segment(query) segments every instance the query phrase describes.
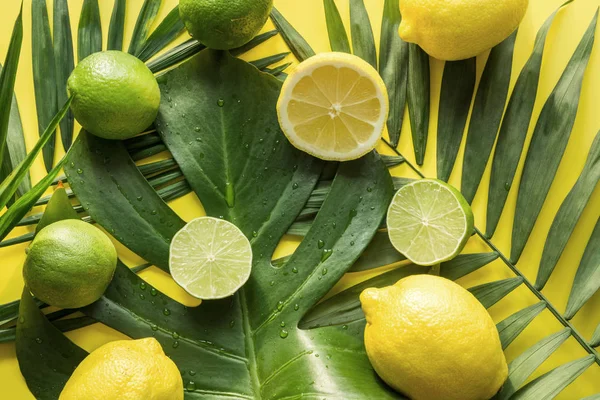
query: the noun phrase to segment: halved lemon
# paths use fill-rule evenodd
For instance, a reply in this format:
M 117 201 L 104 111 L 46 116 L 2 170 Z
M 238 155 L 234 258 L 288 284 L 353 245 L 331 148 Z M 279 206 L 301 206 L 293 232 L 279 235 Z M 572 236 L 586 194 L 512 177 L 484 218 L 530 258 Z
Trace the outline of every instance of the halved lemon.
M 369 64 L 356 56 L 344 53 L 333 52 L 318 54 L 301 63 L 288 77 L 283 85 L 277 106 L 280 125 L 288 140 L 297 148 L 321 159 L 339 161 L 345 161 L 359 158 L 373 149 L 380 139 L 387 119 L 389 107 L 387 91 L 384 83 L 376 70 Z

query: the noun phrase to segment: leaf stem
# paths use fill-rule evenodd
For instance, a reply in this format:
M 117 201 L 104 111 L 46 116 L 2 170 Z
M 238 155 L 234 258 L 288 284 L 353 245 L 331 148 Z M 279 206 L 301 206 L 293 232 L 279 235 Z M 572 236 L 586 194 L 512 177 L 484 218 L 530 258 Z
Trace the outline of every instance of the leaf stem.
M 474 229 L 476 233 L 486 244 L 489 248 L 497 253 L 499 257 L 514 274 L 522 278 L 524 283 L 528 288 L 539 300 L 543 301 L 547 304 L 547 308 L 563 326 L 569 328 L 573 337 L 587 352 L 595 357 L 595 361 L 600 367 L 600 357 L 597 351 L 589 344 L 572 324 L 563 317 L 561 313 L 557 310 L 545 295 L 540 291 L 538 291 L 525 275 L 496 247 L 494 243 L 489 240 L 476 226 Z M 393 146 L 385 139 L 382 137 L 382 141 L 395 153 L 399 156 L 404 157 L 406 164 L 416 173 L 422 178 L 426 178 L 422 173 Z

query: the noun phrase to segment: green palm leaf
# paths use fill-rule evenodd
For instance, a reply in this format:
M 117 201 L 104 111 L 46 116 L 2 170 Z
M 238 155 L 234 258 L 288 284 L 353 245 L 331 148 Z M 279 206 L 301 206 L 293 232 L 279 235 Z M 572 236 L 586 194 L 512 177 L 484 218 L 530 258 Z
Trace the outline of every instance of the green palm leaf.
M 476 62 L 475 58 L 465 60 L 445 62 L 440 97 L 438 119 L 437 144 L 437 176 L 439 180 L 448 181 L 454 165 L 460 147 L 472 100 L 476 77 Z
M 274 106 L 281 83 L 225 53 L 211 51 L 202 53 L 160 79 L 161 90 L 167 90 L 180 108 L 171 108 L 165 95 L 157 124 L 159 131 L 208 213 L 234 221 L 251 240 L 255 259 L 252 278 L 235 299 L 206 303 L 195 309 L 187 309 L 157 293 L 155 300 L 166 306 L 158 308 L 138 298 L 141 280 L 124 268 L 120 268 L 104 299 L 86 310 L 89 315 L 134 337 L 147 336 L 154 333 L 172 359 L 184 370 L 207 368 L 215 373 L 197 375 L 193 380 L 197 391 L 216 395 L 229 393 L 239 398 L 273 398 L 296 394 L 299 387 L 303 392 L 328 393 L 330 383 L 341 384 L 337 373 L 325 378 L 312 367 L 322 361 L 313 354 L 330 355 L 329 365 L 332 371 L 345 370 L 354 379 L 344 381 L 346 393 L 353 397 L 367 392 L 384 398 L 396 396 L 372 376 L 350 371 L 347 366 L 370 368 L 362 347 L 361 324 L 348 329 L 327 328 L 311 339 L 295 326 L 303 314 L 319 300 L 350 266 L 372 239 L 392 195 L 392 181 L 383 163 L 375 153 L 341 166 L 318 216 L 300 248 L 284 266 L 276 269 L 270 266 L 271 255 L 283 233 L 304 205 L 319 176 L 322 164 L 290 146 L 278 129 Z M 97 210 L 112 208 L 101 196 L 84 191 L 87 185 L 97 187 L 106 169 L 115 164 L 114 151 L 110 148 L 111 163 L 96 168 L 86 164 L 101 148 L 84 144 L 89 135 L 83 134 L 73 147 L 70 159 L 76 166 L 66 168 L 71 181 L 84 174 L 86 184 L 74 183 L 73 188 L 84 205 L 89 202 L 89 213 L 110 231 L 111 220 L 120 218 Z M 159 232 L 168 234 L 168 224 L 148 228 L 140 223 L 134 232 L 115 232 L 128 243 L 134 236 L 147 238 Z M 139 191 L 134 182 L 126 182 L 131 189 L 130 201 L 139 209 L 151 210 L 152 194 L 138 200 L 132 194 Z M 119 166 L 121 186 L 125 191 L 126 170 L 138 170 L 131 163 Z M 206 95 L 191 99 L 180 90 L 184 87 Z M 112 192 L 109 187 L 102 192 L 114 201 L 117 196 L 127 201 L 125 195 Z M 272 110 L 269 116 L 254 121 L 256 110 Z M 325 254 L 315 243 L 325 236 Z M 262 149 L 269 150 L 268 158 L 250 156 L 262 154 Z M 259 90 L 264 94 L 258 101 L 252 94 Z M 171 129 L 184 128 L 179 135 L 171 134 Z M 240 121 L 247 121 L 243 130 L 237 129 Z M 192 114 L 187 108 L 205 111 Z M 237 160 L 248 160 L 249 165 L 240 164 Z M 124 291 L 137 293 L 123 297 Z M 371 192 L 364 190 L 368 183 L 372 188 Z M 276 173 L 264 171 L 265 165 Z M 241 141 L 250 145 L 234 146 Z M 169 249 L 160 250 L 167 256 Z M 234 191 L 234 201 L 228 193 Z
M 350 45 L 346 31 L 342 20 L 334 0 L 323 0 L 324 7 L 327 26 L 330 45 L 332 51 L 340 52 L 351 53 Z
M 102 51 L 102 32 L 98 0 L 84 0 L 78 27 L 78 61 L 82 60 L 88 56 L 96 52 Z
M 398 34 L 398 30 L 401 20 L 401 16 L 399 10 L 399 0 L 385 0 L 381 29 L 379 59 L 379 72 L 386 85 L 388 93 L 390 108 L 387 126 L 389 137 L 393 147 L 397 147 L 399 141 L 406 105 L 407 87 L 408 65 L 408 59 L 409 55 L 408 44 L 401 39 Z
M 67 85 L 67 81 L 74 68 L 74 61 L 72 35 L 67 0 L 54 0 L 53 15 L 53 39 L 56 74 L 56 82 L 57 104 L 63 104 L 68 100 Z M 72 142 L 74 126 L 74 116 L 70 110 L 60 124 L 61 137 L 64 150 L 67 151 Z
M 509 373 L 508 378 L 498 396 L 498 400 L 512 399 L 514 394 L 534 371 L 557 350 L 560 345 L 566 341 L 570 334 L 570 330 L 566 328 L 558 332 L 543 339 L 525 351 L 509 364 Z
M 152 25 L 161 7 L 162 0 L 145 0 L 139 13 L 134 29 L 128 50 L 129 53 L 138 57 L 144 46 Z
M 121 142 L 104 140 L 82 131 L 73 145 L 69 155 L 69 161 L 64 169 L 71 187 L 77 194 L 79 199 L 85 206 L 86 210 L 93 219 L 101 222 L 107 231 L 133 251 L 160 268 L 168 271 L 168 257 L 169 239 L 184 226 L 183 222 L 163 201 L 136 168 Z M 103 187 L 103 192 L 111 198 L 112 207 L 98 206 L 98 187 Z M 118 218 L 126 212 L 129 218 Z M 148 234 L 139 234 L 145 230 Z
M 49 140 L 54 137 L 54 133 L 59 123 L 64 117 L 71 104 L 72 99 L 71 97 L 58 113 L 52 120 L 32 150 L 27 156 L 7 177 L 0 185 L 0 208 L 4 207 L 15 193 L 31 167 L 31 166 L 39 153 Z
M 0 108 L 2 111 L 0 114 L 0 182 L 6 178 L 26 156 L 25 142 L 21 120 L 17 102 L 14 92 L 19 57 L 21 49 L 23 33 L 22 20 L 22 8 L 14 26 L 8 51 L 6 56 L 5 63 L 6 68 L 3 68 L 0 74 Z M 29 175 L 27 172 L 17 190 L 19 197 L 31 188 L 31 184 Z
M 421 166 L 424 161 L 429 125 L 430 99 L 430 75 L 429 56 L 417 45 L 412 43 L 408 45 L 409 49 L 407 97 L 408 108 L 416 163 Z
M 17 339 L 16 349 L 21 371 L 24 375 L 30 377 L 27 381 L 28 388 L 37 399 L 46 400 L 57 399 L 64 385 L 77 365 L 87 356 L 87 352 L 73 344 L 55 327 L 46 319 L 35 303 L 27 288 L 25 288 L 22 295 L 20 308 L 19 312 L 21 316 L 17 325 L 16 334 Z M 43 374 L 38 373 L 40 369 L 45 370 Z
M 32 55 L 33 75 L 36 105 L 38 121 L 38 131 L 41 136 L 45 129 L 58 109 L 56 85 L 53 79 L 48 79 L 48 77 L 56 77 L 55 60 L 46 2 L 45 0 L 32 0 Z M 54 157 L 55 141 L 53 136 L 48 142 L 43 151 L 44 162 L 47 172 L 53 167 Z
M 589 355 L 580 359 L 565 364 L 550 371 L 531 382 L 515 393 L 511 399 L 528 400 L 533 400 L 549 398 L 553 398 L 571 383 L 594 363 L 594 355 Z
M 137 55 L 142 61 L 146 61 L 155 55 L 184 32 L 185 28 L 184 25 L 179 16 L 179 8 L 177 5 L 164 19 L 146 40 Z
M 25 215 L 29 212 L 36 202 L 42 195 L 50 185 L 61 169 L 63 168 L 66 158 L 64 158 L 58 162 L 52 170 L 29 191 L 23 196 L 18 199 L 0 218 L 0 240 L 4 239 Z
M 495 231 L 515 175 L 524 144 L 531 118 L 536 97 L 540 75 L 542 59 L 546 38 L 551 25 L 557 12 L 566 5 L 573 1 L 569 0 L 562 5 L 559 9 L 550 15 L 539 30 L 536 37 L 533 51 L 522 70 L 518 78 L 510 98 L 499 133 L 495 152 L 493 158 L 489 190 L 489 195 L 486 224 L 486 236 L 491 237 Z
M 572 319 L 581 308 L 597 291 L 600 287 L 600 219 L 599 219 L 589 240 L 575 277 L 565 313 L 565 318 Z
M 528 326 L 530 322 L 546 308 L 546 302 L 540 302 L 517 312 L 508 317 L 496 325 L 498 329 L 503 349 L 506 349 L 523 330 Z
M 542 289 L 553 271 L 574 229 L 600 178 L 600 132 L 598 132 L 589 152 L 584 168 L 575 184 L 562 204 L 552 223 L 544 248 L 536 281 L 536 288 Z M 566 312 L 572 317 L 577 310 L 572 308 L 573 314 Z
M 511 250 L 511 261 L 517 262 L 520 257 L 547 195 L 567 144 L 576 116 L 583 77 L 590 55 L 593 46 L 598 12 L 597 11 L 561 77 L 543 108 L 535 128 L 526 159 L 520 183 L 513 227 Z
M 500 44 L 492 48 L 478 86 L 468 130 L 462 173 L 461 191 L 467 201 L 471 203 L 476 193 L 492 150 L 504 110 L 510 81 L 514 46 L 517 32 L 516 31 Z
M 367 62 L 377 69 L 377 60 L 376 49 L 370 21 L 363 0 L 350 0 L 350 23 L 352 42 L 353 53 Z
M 181 108 L 164 99 L 157 127 L 166 144 L 154 132 L 123 143 L 102 143 L 85 136 L 74 145 L 73 166 L 66 167 L 80 203 L 76 211 L 93 210 L 102 226 L 118 226 L 114 236 L 146 258 L 152 258 L 166 269 L 168 239 L 182 222 L 177 218 L 151 219 L 155 204 L 168 217 L 169 211 L 163 202 L 196 190 L 209 214 L 234 220 L 252 241 L 254 252 L 260 255 L 249 283 L 230 305 L 214 304 L 187 310 L 156 293 L 156 299 L 165 300 L 166 310 L 138 301 L 142 281 L 122 266 L 106 297 L 85 312 L 135 338 L 155 333 L 168 352 L 184 369 L 210 365 L 230 369 L 215 376 L 197 378 L 184 374 L 189 397 L 230 394 L 238 398 L 297 397 L 299 392 L 321 397 L 336 393 L 329 384 L 341 385 L 341 377 L 351 380 L 348 396 L 386 398 L 395 395 L 370 373 L 356 374 L 357 368 L 371 371 L 362 345 L 362 316 L 357 298 L 358 288 L 346 311 L 337 295 L 311 308 L 345 270 L 367 270 L 403 259 L 390 245 L 384 226 L 371 219 L 359 242 L 347 238 L 363 215 L 347 196 L 364 197 L 357 185 L 371 173 L 388 176 L 383 166 L 405 161 L 403 157 L 365 160 L 343 165 L 334 181 L 338 164 L 328 163 L 319 179 L 320 163 L 296 162 L 286 143 L 272 141 L 279 133 L 276 122 L 267 133 L 268 121 L 252 118 L 263 113 L 246 111 L 247 98 L 239 98 L 240 86 L 266 85 L 276 94 L 280 83 L 221 53 L 206 52 L 158 79 Z M 526 398 L 553 397 L 587 368 L 591 356 L 557 368 L 515 393 L 536 368 L 571 334 L 588 353 L 595 354 L 592 347 L 600 343 L 600 327 L 589 344 L 530 281 L 479 230 L 475 231 L 493 252 L 463 255 L 440 266 L 439 275 L 455 280 L 498 258 L 518 276 L 469 289 L 489 308 L 523 283 L 541 302 L 516 312 L 497 326 L 505 349 L 545 307 L 568 329 L 533 346 L 511 364 L 511 376 L 501 399 L 516 395 Z M 539 31 L 533 53 L 518 79 L 500 131 L 492 168 L 487 233 L 493 234 L 519 159 L 535 99 L 544 41 L 554 13 Z M 395 151 L 403 107 L 402 45 L 409 47 L 394 34 L 400 17 L 391 0 L 385 4 L 380 55 L 380 72 L 388 87 L 397 87 L 399 93 L 391 93 L 391 112 L 400 123 L 390 132 L 391 148 Z M 409 108 L 418 162 L 422 162 L 426 146 L 429 111 L 429 57 L 418 53 L 409 80 Z M 590 277 L 598 265 L 587 249 L 573 290 L 573 305 L 565 315 L 574 314 L 596 289 Z M 299 61 L 315 54 L 307 43 L 276 9 L 271 18 Z M 204 47 L 192 39 L 148 63 L 154 71 L 164 71 L 200 52 Z M 58 172 L 54 170 L 12 214 L 10 224 L 39 222 L 40 214 L 21 219 Z M 270 262 L 270 255 L 284 232 L 305 236 L 297 254 Z M 506 64 L 490 58 L 479 93 L 506 82 Z M 113 211 L 92 189 L 94 184 L 113 187 L 107 197 L 116 198 L 131 219 Z M 462 111 L 452 124 L 465 126 L 471 74 L 459 82 Z M 291 371 L 313 371 L 324 355 L 331 370 L 314 377 L 316 385 L 310 385 Z M 48 315 L 58 329 L 66 330 L 92 323 L 92 318 L 53 321 L 69 312 L 59 312 Z M 469 135 L 467 152 L 476 148 L 489 154 L 498 127 L 479 140 Z M 265 71 L 284 79 L 286 66 L 270 67 L 284 55 L 273 55 L 254 62 Z M 493 126 L 504 105 L 505 98 L 479 105 L 491 112 L 481 117 Z M 169 149 L 176 159 L 160 161 L 136 168 L 130 159 L 141 160 Z M 461 129 L 450 138 L 447 163 L 440 168 L 449 175 L 454 163 L 456 145 L 463 133 Z M 211 327 L 225 322 L 211 322 L 214 315 L 226 316 L 229 327 L 203 334 L 193 325 L 204 321 Z M 466 180 L 474 195 L 481 177 L 476 173 L 487 164 L 487 157 L 480 158 Z M 177 21 L 169 16 L 154 33 L 162 44 Z M 182 94 L 190 82 L 196 91 L 210 94 L 197 103 Z M 576 212 L 590 189 L 578 183 L 576 206 L 563 206 Z M 273 36 L 269 31 L 231 54 L 236 55 Z M 214 73 L 215 65 L 241 80 L 225 84 L 225 77 Z M 211 349 L 197 344 L 214 338 L 228 345 Z M 352 20 L 369 18 L 358 0 Z M 0 329 L 0 342 L 14 337 L 14 328 Z M 579 181 L 593 182 L 594 168 L 586 168 Z M 2 242 L 0 246 L 31 239 L 31 235 Z M 205 122 L 191 108 L 205 115 L 222 116 Z M 572 93 L 569 104 L 576 103 L 578 92 L 564 84 Z M 396 39 L 395 54 L 383 50 Z M 229 125 L 227 116 L 247 121 Z M 247 168 L 230 162 L 249 159 Z M 332 324 L 337 326 L 307 330 L 297 329 Z M 344 347 L 344 355 L 336 347 L 329 353 L 331 343 Z M 410 266 L 397 268 L 393 273 L 409 272 Z M 358 204 L 368 215 L 370 210 L 363 200 Z M 151 23 L 140 37 L 145 44 Z M 128 230 L 127 224 L 141 227 L 141 231 Z M 235 386 L 231 388 L 230 370 L 234 371 Z M 229 360 L 231 354 L 240 356 L 239 363 Z M 587 248 L 595 249 L 595 233 Z M 115 152 L 118 166 L 104 167 L 112 163 Z M 136 294 L 125 301 L 122 292 Z M 402 185 L 403 179 L 394 178 L 394 186 Z M 385 207 L 378 204 L 374 208 L 383 214 Z M 327 243 L 321 249 L 316 244 L 320 239 Z M 359 29 L 371 31 L 370 22 Z M 550 170 L 548 177 L 550 183 L 556 174 Z M 342 229 L 346 217 L 352 223 Z M 230 84 L 238 90 L 233 98 Z M 504 165 L 499 176 L 497 165 Z M 570 233 L 560 239 L 566 243 Z
M 122 50 L 123 48 L 124 31 L 125 27 L 126 5 L 126 0 L 115 0 L 111 17 L 108 38 L 107 50 Z
M 302 61 L 316 54 L 314 51 L 304 39 L 283 16 L 274 6 L 270 15 L 271 19 L 284 40 L 298 61 Z
M 523 283 L 523 277 L 515 277 L 513 278 L 508 278 L 503 280 L 487 283 L 467 289 L 487 308 L 488 308 L 495 304 Z

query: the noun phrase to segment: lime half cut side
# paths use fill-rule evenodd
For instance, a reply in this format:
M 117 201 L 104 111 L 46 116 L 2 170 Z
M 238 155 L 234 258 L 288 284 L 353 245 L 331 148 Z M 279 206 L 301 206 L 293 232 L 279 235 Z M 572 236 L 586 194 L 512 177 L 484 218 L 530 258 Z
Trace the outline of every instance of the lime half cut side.
M 452 259 L 460 253 L 471 235 L 474 225 L 474 220 L 471 208 L 460 192 L 451 186 L 439 180 L 426 179 L 416 181 L 404 186 L 397 191 L 390 205 L 387 216 L 387 225 L 390 241 L 395 248 L 415 264 L 428 266 Z
M 201 217 L 191 221 L 175 235 L 171 243 L 169 264 L 171 274 L 175 281 L 192 296 L 205 300 L 225 298 L 234 294 L 249 279 L 252 265 L 252 250 L 249 242 L 239 228 L 227 221 L 210 217 Z

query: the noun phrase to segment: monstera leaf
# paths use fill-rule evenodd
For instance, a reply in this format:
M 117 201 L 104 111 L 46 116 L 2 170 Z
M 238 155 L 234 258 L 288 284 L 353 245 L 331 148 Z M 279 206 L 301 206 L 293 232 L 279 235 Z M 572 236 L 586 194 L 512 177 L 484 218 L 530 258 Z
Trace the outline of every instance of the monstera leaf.
M 319 178 L 323 166 L 321 162 L 293 148 L 279 130 L 275 107 L 281 84 L 277 79 L 226 53 L 207 50 L 159 78 L 163 101 L 156 125 L 160 134 L 209 215 L 225 218 L 237 224 L 251 241 L 253 252 L 253 270 L 249 282 L 233 298 L 206 302 L 195 308 L 187 308 L 156 291 L 121 264 L 112 283 L 102 299 L 83 310 L 88 315 L 134 338 L 154 336 L 180 368 L 186 381 L 186 396 L 190 398 L 293 398 L 301 396 L 336 398 L 393 398 L 398 396 L 379 380 L 370 366 L 362 342 L 363 322 L 306 331 L 298 327 L 300 320 L 333 286 L 358 258 L 375 234 L 380 225 L 393 192 L 392 179 L 384 163 L 376 153 L 340 165 L 329 192 L 308 233 L 295 253 L 283 264 L 272 265 L 271 258 L 277 244 L 305 205 Z M 168 242 L 181 222 L 167 212 L 167 208 L 134 165 L 120 143 L 105 141 L 83 133 L 75 143 L 65 170 L 73 189 L 92 217 L 141 256 L 162 261 L 168 257 Z M 23 369 L 27 382 L 40 380 L 27 367 Z M 35 357 L 27 357 L 22 363 L 36 363 Z

